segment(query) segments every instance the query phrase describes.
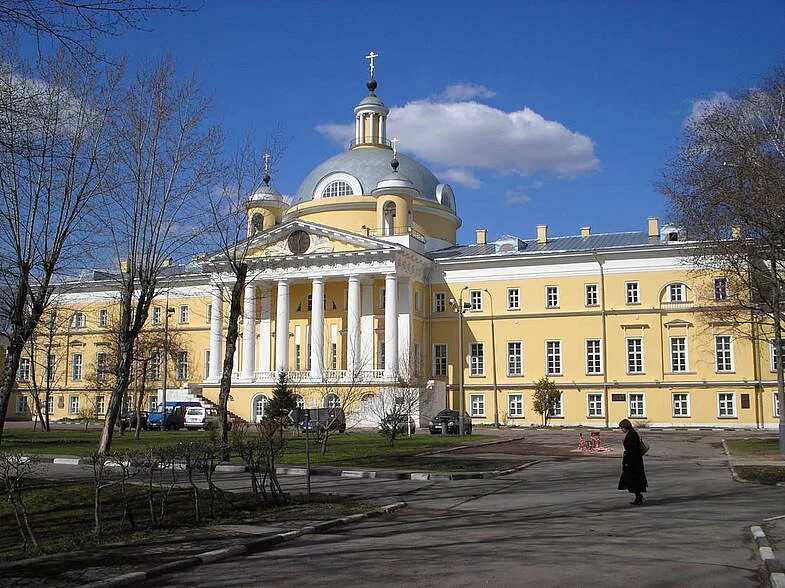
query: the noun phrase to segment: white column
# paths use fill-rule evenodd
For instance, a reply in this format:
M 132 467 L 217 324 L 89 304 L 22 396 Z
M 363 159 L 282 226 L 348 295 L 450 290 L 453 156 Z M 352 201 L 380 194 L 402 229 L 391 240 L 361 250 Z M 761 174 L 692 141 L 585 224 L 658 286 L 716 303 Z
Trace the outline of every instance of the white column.
M 358 276 L 349 276 L 348 281 L 347 322 L 346 328 L 347 336 L 347 353 L 346 368 L 351 378 L 356 377 L 361 368 L 360 357 L 360 339 L 361 335 L 360 318 L 361 309 L 360 302 L 360 284 Z
M 358 113 L 358 115 L 356 115 L 355 134 L 355 139 L 357 145 L 360 141 L 361 135 L 361 117 Z
M 385 275 L 385 321 L 384 323 L 385 379 L 394 379 L 398 374 L 398 329 L 397 290 L 397 276 L 393 273 Z
M 276 326 L 276 371 L 289 371 L 288 352 L 289 346 L 288 342 L 289 336 L 289 285 L 287 279 L 278 280 Z
M 267 284 L 263 284 L 260 289 L 260 303 L 261 301 L 259 328 L 259 357 L 258 361 L 259 371 L 266 372 L 271 370 L 270 354 L 271 326 L 271 290 Z
M 382 140 L 386 139 L 386 119 L 383 115 L 379 115 L 381 116 L 380 125 L 380 139 Z
M 374 354 L 374 313 L 373 280 L 368 280 L 361 283 L 361 300 L 360 337 L 361 345 L 360 350 L 359 369 L 363 371 L 373 370 L 375 366 L 373 362 Z
M 221 368 L 223 360 L 222 354 L 223 330 L 223 294 L 221 284 L 215 282 L 212 286 L 210 341 L 210 363 L 208 380 L 214 382 L 219 381 L 221 376 Z
M 403 368 L 406 372 L 404 375 L 408 378 L 412 376 L 414 372 L 413 357 L 413 347 L 411 341 L 412 296 L 413 282 L 409 277 L 401 277 L 398 286 L 398 347 L 399 369 L 401 366 L 401 361 L 403 361 Z
M 256 285 L 252 282 L 245 285 L 244 295 L 243 318 L 242 359 L 242 366 L 241 379 L 247 381 L 252 381 L 255 369 L 256 315 Z
M 311 324 L 311 367 L 310 376 L 317 381 L 323 379 L 324 360 L 324 283 L 323 278 L 319 277 L 312 280 L 312 301 Z

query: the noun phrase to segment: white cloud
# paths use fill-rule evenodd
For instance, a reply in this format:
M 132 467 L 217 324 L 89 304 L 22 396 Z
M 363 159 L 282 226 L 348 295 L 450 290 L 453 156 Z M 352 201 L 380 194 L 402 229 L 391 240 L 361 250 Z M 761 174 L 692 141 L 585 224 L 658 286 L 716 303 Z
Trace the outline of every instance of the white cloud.
M 527 204 L 531 202 L 532 198 L 529 192 L 542 188 L 544 184 L 538 181 L 527 184 L 516 185 L 514 188 L 506 191 L 505 196 L 505 202 L 509 204 Z
M 709 98 L 696 99 L 692 101 L 692 110 L 683 123 L 685 127 L 698 121 L 711 111 L 715 106 L 730 102 L 734 99 L 726 92 L 722 91 L 712 93 L 714 94 Z
M 452 83 L 442 93 L 433 97 L 433 101 L 438 102 L 454 102 L 465 101 L 480 98 L 491 98 L 498 94 L 483 85 L 468 83 Z
M 471 171 L 466 169 L 453 168 L 440 171 L 437 175 L 442 182 L 450 182 L 472 189 L 477 189 L 481 187 L 482 183 Z

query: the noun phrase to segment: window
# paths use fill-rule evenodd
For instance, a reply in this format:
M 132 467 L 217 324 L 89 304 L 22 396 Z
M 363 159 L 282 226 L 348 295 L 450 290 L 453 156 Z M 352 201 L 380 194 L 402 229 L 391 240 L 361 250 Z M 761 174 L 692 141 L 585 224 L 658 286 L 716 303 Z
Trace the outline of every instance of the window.
M 598 339 L 586 340 L 586 374 L 602 374 L 601 348 L 601 341 Z
M 484 343 L 478 342 L 470 343 L 470 376 L 480 376 L 484 375 Z
M 158 351 L 153 351 L 151 354 L 150 359 L 148 363 L 148 376 L 150 380 L 156 381 L 160 379 L 160 374 L 161 361 L 160 355 Z
M 74 312 L 71 319 L 71 328 L 81 328 L 85 327 L 86 321 L 85 314 L 82 312 Z
M 447 344 L 441 343 L 433 344 L 433 377 L 447 377 Z
M 108 354 L 105 352 L 97 352 L 96 355 L 96 380 L 100 382 L 106 379 L 108 365 Z
M 72 366 L 71 379 L 74 381 L 78 381 L 82 379 L 82 374 L 83 358 L 81 353 L 72 353 Z
M 780 407 L 779 396 L 778 392 L 774 392 L 773 396 L 774 406 L 774 417 L 780 417 Z
M 20 360 L 19 366 L 17 374 L 17 380 L 20 382 L 26 382 L 30 380 L 31 374 L 31 359 L 27 357 L 21 357 Z
M 53 414 L 54 412 L 54 397 L 50 395 L 47 399 L 46 402 L 46 406 L 47 414 Z
M 69 401 L 69 414 L 79 414 L 79 396 L 75 395 L 71 395 Z
M 386 293 L 385 288 L 380 288 L 379 291 L 379 308 L 383 309 L 385 308 L 386 300 Z
M 546 308 L 557 308 L 559 305 L 559 293 L 558 286 L 546 286 Z
M 204 351 L 204 362 L 203 373 L 205 379 L 209 377 L 210 373 L 210 349 Z
M 644 394 L 640 393 L 630 393 L 629 396 L 629 417 L 645 417 L 645 407 Z
M 98 326 L 100 327 L 104 327 L 108 326 L 108 310 L 106 309 L 100 309 L 98 315 Z
M 776 339 L 770 339 L 770 356 L 771 372 L 776 372 L 778 368 L 779 357 L 780 353 L 778 351 L 776 343 Z M 780 342 L 780 348 L 783 344 L 782 340 Z
M 519 288 L 507 288 L 507 302 L 508 310 L 520 310 L 520 295 Z
M 604 416 L 603 401 L 603 394 L 587 394 L 587 407 L 588 411 L 587 413 L 588 417 L 600 417 Z
M 47 353 L 47 361 L 44 375 L 47 382 L 53 381 L 56 376 L 56 355 L 53 353 Z
M 264 395 L 256 395 L 253 400 L 253 418 L 254 422 L 259 422 L 264 419 L 269 402 L 269 398 Z
M 24 394 L 19 393 L 16 399 L 16 405 L 15 412 L 18 414 L 26 414 L 29 412 L 28 397 Z
M 305 407 L 305 402 L 303 396 L 299 394 L 294 394 L 293 397 L 294 402 L 296 407 L 302 409 Z
M 100 415 L 105 414 L 106 410 L 105 401 L 105 395 L 97 395 L 95 398 L 95 410 L 96 414 Z
M 518 341 L 512 341 L 507 343 L 507 357 L 508 375 L 513 376 L 519 376 L 523 374 L 522 363 L 522 342 Z
M 634 373 L 643 373 L 644 370 L 643 361 L 642 338 L 627 338 L 627 372 L 631 374 Z
M 377 355 L 377 369 L 381 370 L 385 369 L 385 342 L 381 338 L 378 342 Z
M 470 290 L 469 295 L 469 307 L 471 311 L 482 311 L 482 290 Z
M 471 411 L 470 416 L 475 417 L 485 417 L 485 394 L 470 394 L 470 409 Z
M 598 284 L 585 284 L 585 306 L 598 306 Z
M 153 325 L 161 325 L 161 320 L 162 308 L 159 306 L 155 306 L 152 308 L 151 321 Z
M 524 417 L 523 402 L 523 394 L 509 394 L 508 397 L 508 417 Z
M 330 393 L 324 396 L 323 403 L 323 408 L 339 408 L 341 405 L 340 399 L 338 395 L 334 393 Z
M 206 304 L 205 313 L 205 321 L 207 324 L 211 323 L 212 317 L 212 305 L 213 304 L 210 303 Z
M 672 397 L 673 417 L 690 417 L 689 395 L 688 393 L 673 393 Z
M 684 284 L 678 283 L 668 285 L 668 302 L 682 302 L 686 301 L 686 290 Z
M 157 410 L 158 406 L 158 399 L 157 395 L 153 395 L 148 398 L 148 409 L 150 412 L 154 412 Z
M 720 335 L 715 337 L 716 370 L 719 372 L 733 372 L 732 351 L 732 340 L 730 335 Z
M 446 296 L 445 292 L 434 292 L 433 308 L 434 312 L 445 312 L 446 308 Z
M 671 372 L 687 372 L 687 360 L 686 337 L 670 337 L 671 357 Z
M 718 393 L 718 416 L 721 418 L 731 418 L 736 417 L 735 398 L 735 393 Z
M 341 180 L 335 180 L 327 185 L 324 189 L 322 195 L 324 197 L 335 197 L 351 195 L 353 194 L 352 189 L 348 182 Z
M 640 304 L 639 285 L 637 281 L 631 282 L 625 282 L 626 294 L 626 304 Z
M 714 279 L 714 299 L 718 301 L 723 301 L 728 299 L 728 287 L 727 278 L 723 277 Z
M 184 381 L 188 379 L 189 366 L 188 359 L 188 351 L 177 351 L 176 376 L 176 380 Z
M 415 312 L 420 313 L 422 305 L 421 300 L 421 293 L 419 290 L 415 290 L 414 295 L 414 304 Z
M 562 399 L 563 395 L 560 393 L 552 409 L 550 410 L 549 415 L 551 417 L 563 417 L 563 406 Z
M 551 375 L 561 375 L 561 341 L 546 341 L 546 374 Z
M 180 305 L 179 310 L 179 323 L 183 324 L 189 322 L 190 315 L 189 306 L 187 305 Z

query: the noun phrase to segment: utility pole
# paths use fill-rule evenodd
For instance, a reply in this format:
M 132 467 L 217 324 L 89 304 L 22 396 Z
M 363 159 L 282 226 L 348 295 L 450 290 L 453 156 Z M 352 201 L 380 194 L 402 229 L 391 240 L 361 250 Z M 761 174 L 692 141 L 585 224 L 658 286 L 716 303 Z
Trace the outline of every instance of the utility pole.
M 458 353 L 459 357 L 458 377 L 459 387 L 459 435 L 465 435 L 465 420 L 464 415 L 465 411 L 464 392 L 464 368 L 465 358 L 463 346 L 463 324 L 465 308 L 462 298 L 463 292 L 469 288 L 465 285 L 460 292 L 458 302 L 454 299 L 450 299 L 450 303 L 453 309 L 458 315 L 458 345 L 459 349 Z
M 491 306 L 491 341 L 493 380 L 494 402 L 494 425 L 497 430 L 500 426 L 499 418 L 498 397 L 497 372 L 496 353 L 495 336 L 494 309 L 493 296 L 487 288 L 483 290 L 489 295 Z
M 175 310 L 173 307 L 169 307 L 169 297 L 167 292 L 165 310 L 164 333 L 163 383 L 162 398 L 162 414 L 163 412 L 161 428 L 162 431 L 166 430 L 168 414 L 166 410 L 166 406 L 168 379 L 168 360 L 169 348 L 168 339 L 169 317 L 174 314 Z

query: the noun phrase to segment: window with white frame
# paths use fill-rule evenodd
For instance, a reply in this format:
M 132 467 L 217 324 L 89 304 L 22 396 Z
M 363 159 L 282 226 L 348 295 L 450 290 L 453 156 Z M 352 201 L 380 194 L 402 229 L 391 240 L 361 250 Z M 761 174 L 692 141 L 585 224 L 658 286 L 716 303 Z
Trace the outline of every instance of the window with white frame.
M 511 376 L 518 376 L 523 375 L 522 356 L 522 341 L 511 341 L 507 343 L 507 373 Z
M 672 411 L 673 417 L 690 417 L 690 410 L 689 393 L 672 393 Z
M 148 410 L 151 412 L 155 412 L 158 408 L 158 399 L 157 395 L 152 395 L 148 397 Z
M 46 356 L 46 363 L 44 377 L 45 377 L 45 381 L 50 382 L 54 380 L 56 376 L 57 361 L 56 354 L 52 353 L 48 353 Z
M 485 417 L 485 394 L 470 394 L 470 409 L 471 411 L 470 416 L 475 417 Z
M 671 372 L 687 372 L 687 348 L 686 337 L 679 336 L 677 337 L 670 337 L 671 363 Z
M 46 408 L 47 414 L 53 414 L 54 412 L 54 396 L 49 395 L 46 401 Z
M 325 395 L 323 399 L 323 408 L 338 408 L 342 405 L 340 399 L 338 395 L 334 393 L 330 393 Z
M 16 414 L 27 414 L 29 411 L 28 397 L 25 394 L 19 393 L 16 398 L 16 405 L 15 410 Z
M 189 360 L 187 351 L 182 350 L 177 352 L 176 375 L 176 380 L 184 381 L 188 379 L 189 367 Z
M 254 397 L 253 402 L 253 412 L 254 422 L 259 422 L 263 420 L 266 414 L 267 409 L 269 404 L 269 398 L 262 394 L 261 394 Z
M 82 379 L 83 357 L 82 353 L 72 353 L 72 364 L 71 379 L 74 381 L 78 381 Z
M 628 396 L 629 417 L 645 417 L 646 413 L 645 408 L 645 398 L 643 393 L 630 393 Z
M 640 299 L 639 282 L 635 281 L 630 281 L 625 283 L 625 296 L 626 304 L 640 304 Z
M 519 418 L 524 416 L 524 411 L 523 394 L 508 394 L 508 417 L 515 417 Z
M 561 341 L 546 341 L 546 375 L 560 375 L 562 372 Z
M 69 399 L 69 414 L 79 414 L 79 395 L 71 395 Z
M 726 277 L 719 277 L 714 279 L 714 299 L 718 301 L 724 301 L 728 299 L 728 282 Z
M 601 341 L 598 339 L 590 339 L 586 341 L 586 374 L 602 374 Z
M 604 416 L 603 398 L 603 394 L 587 394 L 587 417 L 599 417 Z
M 100 382 L 105 380 L 108 372 L 108 356 L 107 352 L 96 352 L 96 361 L 95 365 L 96 373 L 96 380 Z
M 71 328 L 80 328 L 85 327 L 86 321 L 85 313 L 77 311 L 78 312 L 74 312 L 71 318 Z
M 520 293 L 519 288 L 507 288 L 507 306 L 508 310 L 520 310 Z
M 101 415 L 105 414 L 106 410 L 105 397 L 104 395 L 97 395 L 95 398 L 95 410 L 96 414 Z
M 162 311 L 162 307 L 158 306 L 153 306 L 151 314 L 151 319 L 152 325 L 160 325 L 162 321 L 161 322 Z
M 443 343 L 438 343 L 433 345 L 433 377 L 447 377 L 447 344 Z
M 599 304 L 598 289 L 598 284 L 585 284 L 585 306 L 596 306 Z
M 474 311 L 482 311 L 482 290 L 469 290 L 469 310 Z
M 559 307 L 559 290 L 558 286 L 552 286 L 546 286 L 546 308 L 555 308 Z
M 774 392 L 773 396 L 774 408 L 774 417 L 780 417 L 780 405 L 779 396 L 778 392 Z
M 148 376 L 150 380 L 156 381 L 160 380 L 161 372 L 161 357 L 159 351 L 156 350 L 151 353 L 150 358 L 148 364 Z
M 721 418 L 729 418 L 736 417 L 735 393 L 720 392 L 718 395 L 718 416 Z
M 684 284 L 678 283 L 668 284 L 668 302 L 682 302 L 686 301 L 686 289 Z
M 188 305 L 180 305 L 179 310 L 179 323 L 183 324 L 189 322 L 190 318 L 190 311 Z
M 296 407 L 301 409 L 305 408 L 305 401 L 303 396 L 299 394 L 294 394 L 293 396 L 293 400 L 295 404 Z
M 563 404 L 562 400 L 564 394 L 560 393 L 556 401 L 551 409 L 550 408 L 549 415 L 551 417 L 563 417 Z
M 30 380 L 31 376 L 31 358 L 27 357 L 21 357 L 20 360 L 19 367 L 17 373 L 17 380 L 20 382 L 26 382 Z
M 732 340 L 730 335 L 719 335 L 715 337 L 715 348 L 716 368 L 717 372 L 733 372 L 732 349 Z
M 642 338 L 627 338 L 627 373 L 643 373 L 644 369 L 643 360 L 643 349 Z
M 434 312 L 446 312 L 446 292 L 434 292 L 433 307 Z
M 98 318 L 98 327 L 104 327 L 108 326 L 108 309 L 99 309 Z
M 207 303 L 205 309 L 205 322 L 210 325 L 212 318 L 212 305 L 211 303 Z
M 781 348 L 785 340 L 781 340 L 779 346 L 776 343 L 776 339 L 770 339 L 770 372 L 776 372 L 778 368 L 779 356 L 780 355 L 778 347 Z
M 352 188 L 348 182 L 341 180 L 336 180 L 329 183 L 324 189 L 322 193 L 322 197 L 336 197 L 353 195 L 353 191 Z
M 480 376 L 484 375 L 484 343 L 478 342 L 474 342 L 470 344 L 470 376 Z

